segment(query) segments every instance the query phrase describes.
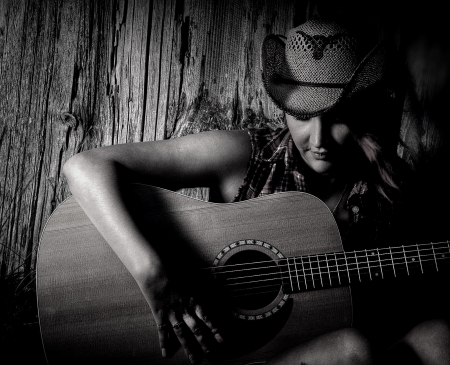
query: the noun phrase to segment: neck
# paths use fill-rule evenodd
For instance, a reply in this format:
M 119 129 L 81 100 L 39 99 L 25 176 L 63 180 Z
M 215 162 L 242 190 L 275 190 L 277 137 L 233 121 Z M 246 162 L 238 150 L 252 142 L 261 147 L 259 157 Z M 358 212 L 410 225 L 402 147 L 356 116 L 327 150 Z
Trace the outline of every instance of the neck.
M 312 194 L 316 196 L 325 201 L 329 197 L 338 190 L 338 186 L 343 184 L 340 184 L 341 179 L 334 175 L 326 176 L 315 173 L 307 174 L 307 179 L 310 190 Z
M 348 183 L 344 178 L 334 176 L 327 178 L 322 178 L 321 180 L 311 181 L 310 190 L 312 194 L 316 196 L 324 202 L 333 213 L 334 213 L 342 201 L 345 200 L 344 197 L 347 189 Z
M 286 292 L 295 292 L 361 283 L 389 279 L 435 273 L 442 271 L 447 268 L 450 260 L 450 242 L 443 242 L 415 245 L 371 249 L 347 252 L 339 252 L 286 258 L 281 274 Z

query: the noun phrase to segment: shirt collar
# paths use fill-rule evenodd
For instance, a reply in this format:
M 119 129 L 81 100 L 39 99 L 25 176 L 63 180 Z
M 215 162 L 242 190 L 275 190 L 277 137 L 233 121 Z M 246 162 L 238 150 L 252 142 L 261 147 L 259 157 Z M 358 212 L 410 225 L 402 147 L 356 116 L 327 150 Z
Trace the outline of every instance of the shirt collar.
M 291 155 L 293 155 L 293 141 L 290 133 L 287 127 L 280 130 L 278 133 L 274 134 L 273 138 L 269 140 L 265 146 L 261 149 L 260 156 L 261 159 L 268 162 L 272 162 L 281 159 L 283 159 L 287 151 Z

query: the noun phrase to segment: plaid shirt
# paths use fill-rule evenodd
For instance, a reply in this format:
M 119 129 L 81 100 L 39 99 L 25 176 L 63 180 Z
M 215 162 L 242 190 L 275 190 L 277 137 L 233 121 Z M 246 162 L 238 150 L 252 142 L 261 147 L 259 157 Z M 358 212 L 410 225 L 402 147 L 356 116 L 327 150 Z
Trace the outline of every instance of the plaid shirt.
M 427 282 L 407 281 L 390 281 L 352 287 L 352 298 L 354 318 L 353 325 L 361 330 L 374 341 L 394 341 L 405 333 L 405 328 L 410 328 L 417 323 L 423 313 L 434 314 L 437 306 L 432 299 L 432 286 Z M 349 212 L 350 222 L 345 228 L 339 227 L 345 251 L 359 250 L 376 247 L 398 246 L 405 243 L 425 241 L 419 236 L 424 229 L 419 220 L 414 222 L 414 217 L 420 216 L 414 206 L 404 206 L 399 199 L 393 205 L 380 196 L 375 187 L 367 182 L 356 179 L 346 204 Z M 258 197 L 263 195 L 286 191 L 294 191 L 309 192 L 308 182 L 304 175 L 305 165 L 299 155 L 294 152 L 296 147 L 287 128 L 274 131 L 267 129 L 253 129 L 248 131 L 252 146 L 252 153 L 245 179 L 233 201 L 239 201 Z M 416 195 L 418 190 L 409 188 L 403 183 L 415 183 L 405 162 L 399 159 L 394 162 L 396 171 L 401 175 L 402 195 L 408 202 L 408 192 Z M 424 294 L 422 301 L 416 290 L 420 287 Z M 449 308 L 444 305 L 439 308 Z
M 310 192 L 304 173 L 305 165 L 301 159 L 294 153 L 295 146 L 289 130 L 280 128 L 274 131 L 269 129 L 249 129 L 248 131 L 252 147 L 252 151 L 246 176 L 233 201 L 241 201 L 275 193 L 289 191 Z M 390 223 L 388 211 L 393 209 L 381 203 L 379 197 L 374 188 L 370 189 L 368 183 L 361 180 L 354 183 L 346 204 L 350 219 L 348 228 L 346 232 L 341 232 L 343 237 L 348 238 L 344 241 L 346 248 L 361 248 L 361 234 L 364 238 L 364 247 L 380 245 L 381 234 Z M 359 242 L 359 247 L 355 246 L 355 242 Z

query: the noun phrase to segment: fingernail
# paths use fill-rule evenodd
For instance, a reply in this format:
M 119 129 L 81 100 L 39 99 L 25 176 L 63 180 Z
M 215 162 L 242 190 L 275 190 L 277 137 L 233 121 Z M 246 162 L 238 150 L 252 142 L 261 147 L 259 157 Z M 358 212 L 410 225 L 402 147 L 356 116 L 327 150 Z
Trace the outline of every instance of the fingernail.
M 217 342 L 222 343 L 224 341 L 222 337 L 221 338 L 220 334 L 216 333 L 214 336 Z
M 189 354 L 188 356 L 191 363 L 193 364 L 197 364 L 197 360 L 194 354 Z
M 162 353 L 162 357 L 167 357 L 166 349 L 164 348 L 161 349 Z

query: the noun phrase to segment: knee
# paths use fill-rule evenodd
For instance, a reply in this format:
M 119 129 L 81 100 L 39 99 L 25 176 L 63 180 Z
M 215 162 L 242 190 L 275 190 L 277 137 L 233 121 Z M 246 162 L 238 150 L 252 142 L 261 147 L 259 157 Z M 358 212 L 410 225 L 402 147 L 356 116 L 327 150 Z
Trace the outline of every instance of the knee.
M 449 322 L 443 319 L 435 319 L 431 320 L 425 321 L 419 324 L 415 327 L 405 336 L 405 340 L 409 343 L 417 345 L 421 344 L 424 342 L 436 343 L 440 343 L 444 341 L 448 344 L 450 337 L 450 327 Z
M 348 328 L 338 331 L 338 335 L 341 360 L 340 363 L 347 364 L 373 364 L 373 352 L 370 344 L 367 338 L 357 330 L 353 328 Z
M 436 319 L 423 322 L 414 327 L 404 338 L 403 341 L 415 354 L 424 364 L 446 364 L 450 362 L 450 326 L 449 322 L 443 319 Z

